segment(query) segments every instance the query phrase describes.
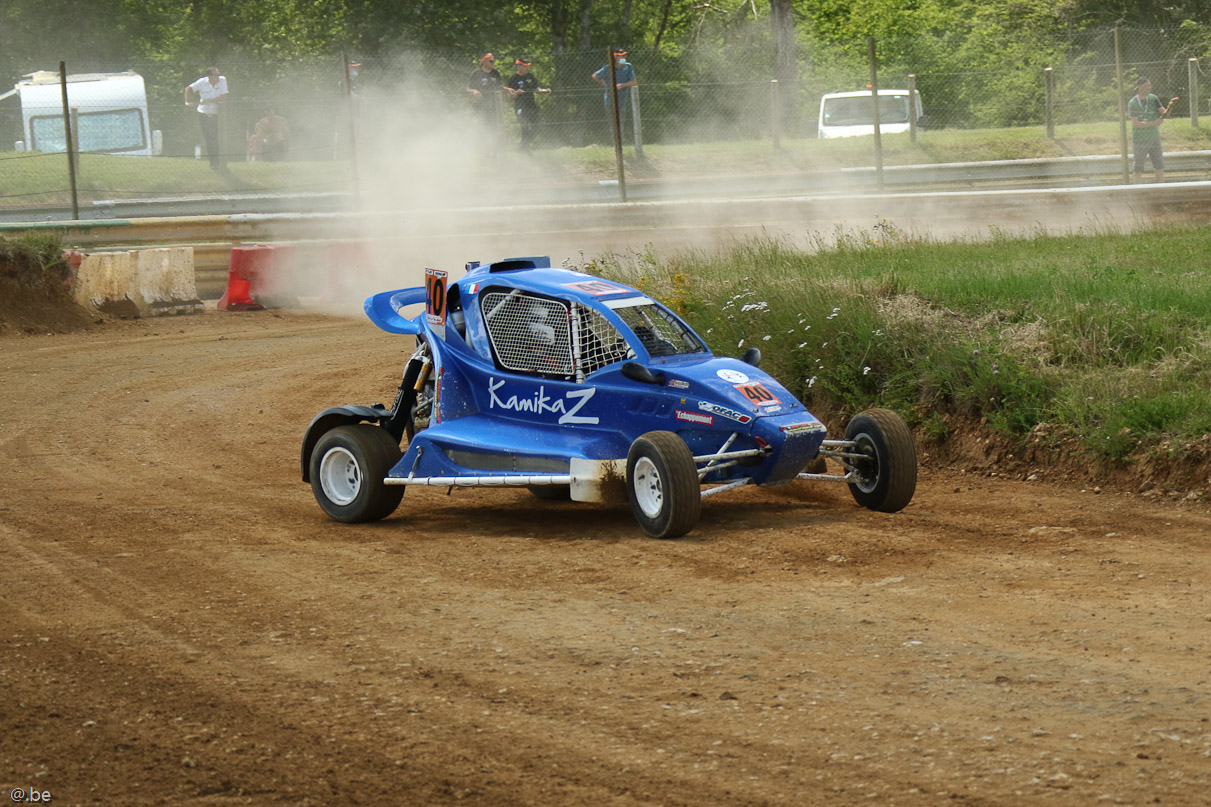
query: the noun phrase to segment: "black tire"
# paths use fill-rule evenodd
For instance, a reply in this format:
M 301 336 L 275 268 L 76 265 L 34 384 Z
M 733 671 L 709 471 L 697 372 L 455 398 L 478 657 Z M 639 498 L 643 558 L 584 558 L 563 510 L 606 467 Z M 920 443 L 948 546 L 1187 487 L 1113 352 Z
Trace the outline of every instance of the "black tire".
M 633 442 L 628 452 L 627 469 L 627 491 L 633 515 L 648 535 L 662 539 L 682 537 L 697 524 L 701 511 L 701 495 L 699 479 L 692 453 L 686 443 L 676 434 L 666 431 L 654 431 L 642 435 Z
M 866 459 L 846 461 L 846 467 L 858 475 L 858 481 L 848 483 L 851 493 L 858 504 L 869 509 L 882 512 L 896 512 L 908 505 L 914 495 L 917 479 L 917 458 L 912 433 L 899 415 L 887 409 L 870 409 L 860 413 L 851 420 L 846 429 L 845 438 L 855 443 L 854 452 L 866 455 Z
M 564 485 L 536 485 L 527 487 L 531 494 L 540 499 L 548 501 L 569 501 L 571 495 L 570 490 L 570 486 Z
M 397 440 L 383 428 L 365 423 L 337 427 L 325 433 L 316 444 L 310 459 L 310 479 L 315 498 L 325 513 L 337 522 L 358 523 L 379 520 L 388 516 L 397 508 L 404 494 L 405 486 L 387 486 L 382 481 L 402 456 Z

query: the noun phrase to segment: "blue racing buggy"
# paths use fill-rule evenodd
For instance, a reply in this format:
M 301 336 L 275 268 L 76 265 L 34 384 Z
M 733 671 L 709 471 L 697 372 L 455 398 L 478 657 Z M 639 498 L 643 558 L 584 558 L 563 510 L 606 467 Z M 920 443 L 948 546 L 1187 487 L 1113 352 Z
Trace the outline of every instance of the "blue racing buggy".
M 327 516 L 344 523 L 383 519 L 397 508 L 407 486 L 524 487 L 541 497 L 591 501 L 628 500 L 635 518 L 648 535 L 667 539 L 687 534 L 699 520 L 702 499 L 746 484 L 777 486 L 801 479 L 846 482 L 859 505 L 890 513 L 907 506 L 915 491 L 918 464 L 911 432 L 896 413 L 881 408 L 863 411 L 849 422 L 843 439 L 827 440 L 826 429 L 782 384 L 758 368 L 760 353 L 751 348 L 742 359 L 714 356 L 700 337 L 672 311 L 632 287 L 551 265 L 548 258 L 514 258 L 486 265 L 470 263 L 464 276 L 452 282 L 445 271 L 426 270 L 425 286 L 375 294 L 364 302 L 367 315 L 382 330 L 417 338 L 392 406 L 349 405 L 325 409 L 309 424 L 302 447 L 301 472 Z M 825 457 L 841 465 L 841 473 L 826 473 Z M 425 309 L 409 318 L 400 311 L 422 303 Z

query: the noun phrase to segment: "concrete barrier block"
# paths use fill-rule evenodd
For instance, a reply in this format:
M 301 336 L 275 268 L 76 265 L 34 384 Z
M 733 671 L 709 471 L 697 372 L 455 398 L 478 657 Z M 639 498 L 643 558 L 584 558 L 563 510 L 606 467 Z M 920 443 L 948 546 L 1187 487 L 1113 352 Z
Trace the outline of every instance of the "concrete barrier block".
M 89 253 L 85 255 L 78 270 L 74 293 L 77 302 L 105 313 L 125 318 L 133 318 L 196 313 L 200 313 L 205 309 L 197 293 L 194 275 L 192 246 L 133 251 Z
M 173 247 L 139 250 L 136 257 L 137 299 L 141 300 L 140 311 L 143 316 L 159 316 L 201 313 L 204 308 L 196 290 L 193 247 Z
M 105 313 L 127 318 L 136 318 L 140 316 L 139 303 L 135 300 L 136 292 L 135 276 L 137 271 L 135 253 L 128 251 L 115 252 L 99 252 L 86 254 L 80 264 L 74 290 L 76 301 L 83 306 L 90 306 Z

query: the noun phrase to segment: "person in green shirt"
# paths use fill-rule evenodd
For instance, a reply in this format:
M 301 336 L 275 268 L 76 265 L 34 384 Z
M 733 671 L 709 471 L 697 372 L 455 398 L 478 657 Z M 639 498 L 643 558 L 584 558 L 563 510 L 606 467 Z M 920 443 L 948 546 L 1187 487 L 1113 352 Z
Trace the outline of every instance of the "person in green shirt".
M 1167 106 L 1162 106 L 1157 96 L 1151 93 L 1151 81 L 1145 77 L 1141 77 L 1137 80 L 1135 88 L 1136 92 L 1128 102 L 1128 115 L 1132 121 L 1134 164 L 1133 180 L 1137 182 L 1141 179 L 1146 158 L 1151 160 L 1157 181 L 1162 181 L 1164 177 L 1163 152 L 1159 128 L 1178 97 L 1172 98 Z

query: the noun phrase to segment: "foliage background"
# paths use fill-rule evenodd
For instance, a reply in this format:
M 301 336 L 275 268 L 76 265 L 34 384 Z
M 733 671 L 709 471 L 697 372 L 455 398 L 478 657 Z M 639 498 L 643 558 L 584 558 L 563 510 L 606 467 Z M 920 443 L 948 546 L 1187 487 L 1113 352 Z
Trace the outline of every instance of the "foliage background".
M 824 92 L 861 87 L 869 78 L 868 39 L 876 38 L 883 86 L 899 85 L 909 73 L 916 75 L 931 125 L 987 128 L 1036 124 L 1041 120 L 1043 68 L 1056 67 L 1060 122 L 1115 119 L 1117 100 L 1112 92 L 1115 25 L 1136 34 L 1125 38 L 1124 57 L 1132 71 L 1152 74 L 1157 91 L 1188 97 L 1187 62 L 1211 50 L 1211 0 L 1172 3 L 1018 0 L 987 3 L 968 0 L 730 0 L 723 5 L 687 0 L 546 0 L 515 4 L 462 0 L 422 4 L 385 0 L 5 0 L 0 29 L 0 86 L 36 69 L 54 70 L 63 59 L 72 73 L 133 69 L 147 77 L 154 126 L 165 131 L 165 153 L 185 156 L 193 151 L 195 122 L 182 113 L 182 89 L 213 63 L 232 77 L 233 99 L 248 103 L 235 128 L 246 129 L 259 118 L 265 98 L 307 98 L 317 113 L 338 101 L 346 58 L 364 63 L 363 82 L 391 89 L 421 87 L 466 102 L 462 87 L 482 52 L 503 55 L 500 68 L 508 71 L 514 55 L 531 55 L 541 79 L 559 92 L 545 99 L 550 143 L 579 146 L 595 142 L 583 124 L 600 113 L 600 91 L 588 78 L 614 44 L 628 48 L 645 88 L 644 137 L 653 143 L 694 134 L 695 138 L 763 136 L 771 76 L 793 89 L 783 93 L 788 132 L 809 131 L 817 97 Z M 334 156 L 331 132 L 311 137 L 317 155 Z M 731 128 L 700 123 L 708 115 Z

